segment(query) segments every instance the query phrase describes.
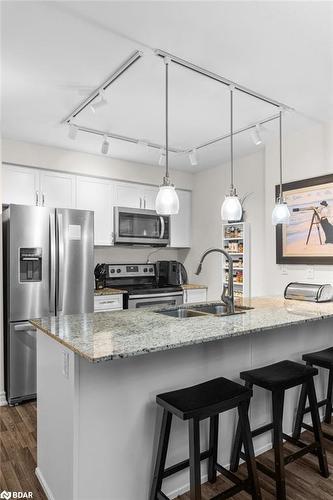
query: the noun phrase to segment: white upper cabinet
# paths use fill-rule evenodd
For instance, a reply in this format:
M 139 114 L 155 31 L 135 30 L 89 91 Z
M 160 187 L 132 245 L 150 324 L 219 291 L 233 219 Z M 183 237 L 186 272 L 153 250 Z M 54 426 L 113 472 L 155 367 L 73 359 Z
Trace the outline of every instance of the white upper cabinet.
M 111 245 L 113 242 L 113 237 L 112 233 L 113 229 L 113 209 L 112 205 L 113 197 L 113 185 L 112 181 L 105 180 L 97 178 L 93 178 L 77 176 L 77 209 L 91 210 L 94 211 L 94 241 L 95 245 Z
M 192 219 L 191 215 L 192 209 L 192 196 L 190 191 L 176 190 L 179 198 L 179 214 L 171 216 L 170 225 L 170 246 L 177 248 L 187 248 L 191 247 L 191 229 Z
M 138 184 L 134 184 L 121 182 L 117 182 L 115 185 L 115 196 L 114 205 L 117 206 L 132 208 L 146 209 L 155 210 L 155 201 L 158 189 L 153 186 L 149 186 Z
M 39 171 L 33 168 L 21 167 L 13 165 L 2 165 L 2 202 L 6 204 L 38 205 L 39 180 Z
M 41 171 L 40 176 L 40 184 L 41 200 L 40 204 L 43 206 L 59 208 L 75 208 L 76 203 L 75 198 L 75 176 L 59 172 L 49 171 Z

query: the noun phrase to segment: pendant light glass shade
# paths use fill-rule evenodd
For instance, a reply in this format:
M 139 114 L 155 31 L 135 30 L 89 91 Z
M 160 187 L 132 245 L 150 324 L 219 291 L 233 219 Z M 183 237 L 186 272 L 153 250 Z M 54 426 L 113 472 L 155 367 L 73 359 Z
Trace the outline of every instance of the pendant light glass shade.
M 284 201 L 278 200 L 276 204 L 272 213 L 272 224 L 275 226 L 279 224 L 289 224 L 290 220 L 290 212 L 287 203 Z
M 163 179 L 163 183 L 160 187 L 155 202 L 155 210 L 158 215 L 176 215 L 179 211 L 179 199 L 175 187 L 171 183 L 169 175 L 169 152 L 168 129 L 168 71 L 170 62 L 170 58 L 164 58 L 165 68 L 165 108 L 165 154 L 161 153 L 160 159 L 165 159 L 165 176 Z M 160 160 L 159 163 L 161 165 Z
M 242 207 L 238 197 L 236 193 L 228 195 L 227 194 L 221 208 L 221 217 L 223 221 L 228 221 L 233 222 L 240 221 L 242 217 Z
M 155 203 L 155 207 L 157 214 L 162 215 L 176 215 L 179 211 L 179 200 L 174 186 L 170 184 L 163 184 L 159 189 L 156 199 Z

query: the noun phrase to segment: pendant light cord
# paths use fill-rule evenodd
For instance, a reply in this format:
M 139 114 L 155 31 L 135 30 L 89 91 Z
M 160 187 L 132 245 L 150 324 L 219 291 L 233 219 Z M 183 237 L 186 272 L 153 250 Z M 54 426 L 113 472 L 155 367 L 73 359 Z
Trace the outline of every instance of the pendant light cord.
M 282 178 L 283 174 L 282 169 L 283 160 L 282 155 L 282 112 L 280 109 L 279 116 L 279 129 L 280 143 L 279 145 L 280 149 L 279 153 L 280 157 L 280 200 L 281 202 L 283 201 L 283 197 Z
M 230 91 L 230 147 L 231 175 L 231 191 L 235 190 L 234 189 L 234 161 L 233 140 L 233 93 L 233 89 L 231 86 Z
M 165 174 L 166 178 L 169 178 L 169 147 L 168 126 L 168 79 L 169 61 L 166 57 L 165 60 L 165 65 L 166 69 L 165 76 L 165 89 L 166 93 L 165 98 L 165 121 L 166 119 L 165 126 L 165 138 L 166 152 L 165 156 L 166 164 L 166 169 Z

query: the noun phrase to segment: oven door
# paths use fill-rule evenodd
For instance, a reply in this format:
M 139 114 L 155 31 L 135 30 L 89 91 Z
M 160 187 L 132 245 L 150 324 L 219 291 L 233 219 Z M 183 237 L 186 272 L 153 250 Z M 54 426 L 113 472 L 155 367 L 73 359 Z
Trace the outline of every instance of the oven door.
M 139 245 L 144 245 L 165 246 L 169 244 L 169 216 L 158 216 L 154 210 L 137 209 L 120 207 L 114 207 L 114 244 Z
M 148 307 L 156 306 L 161 307 L 175 306 L 183 304 L 183 292 L 179 291 L 180 292 L 168 293 L 152 294 L 133 295 L 128 297 L 128 309 L 134 309 Z

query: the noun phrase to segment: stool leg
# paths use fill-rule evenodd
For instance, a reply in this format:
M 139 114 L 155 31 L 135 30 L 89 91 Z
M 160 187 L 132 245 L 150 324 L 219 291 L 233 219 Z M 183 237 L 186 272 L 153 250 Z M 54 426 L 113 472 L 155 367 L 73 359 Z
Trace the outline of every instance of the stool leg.
M 208 480 L 211 484 L 216 482 L 217 472 L 216 468 L 217 458 L 218 441 L 219 419 L 219 415 L 214 415 L 216 416 L 210 417 L 210 425 L 209 444 L 209 448 L 212 454 L 209 458 L 208 467 Z
M 239 420 L 242 432 L 242 437 L 244 445 L 244 451 L 245 451 L 248 475 L 251 485 L 252 495 L 252 500 L 261 500 L 261 494 L 257 472 L 254 452 L 252 438 L 249 421 L 248 414 L 248 409 L 249 405 L 248 402 L 243 402 L 238 406 Z
M 233 472 L 237 472 L 239 465 L 240 456 L 242 445 L 242 435 L 241 428 L 239 420 L 238 422 L 235 435 L 233 448 L 232 450 L 230 462 L 230 470 Z M 247 383 L 246 381 L 245 386 L 246 387 L 252 390 L 253 384 Z M 250 400 L 247 403 L 247 411 L 248 411 Z
M 306 384 L 302 384 L 302 385 L 299 402 L 296 417 L 294 429 L 293 434 L 293 438 L 298 440 L 300 436 L 301 432 L 304 415 L 305 405 L 306 407 L 307 391 L 307 386 Z
M 308 386 L 308 394 L 310 407 L 313 426 L 313 430 L 316 442 L 318 443 L 319 447 L 317 451 L 318 458 L 321 475 L 326 478 L 329 477 L 329 473 L 325 448 L 324 448 L 320 421 L 319 416 L 316 394 L 314 384 L 313 377 L 307 384 Z
M 282 424 L 283 418 L 284 391 L 276 391 L 272 393 L 273 413 L 273 443 L 275 459 L 276 488 L 276 497 L 280 500 L 286 500 L 285 472 L 283 450 Z
M 160 434 L 157 454 L 152 485 L 149 500 L 157 500 L 157 494 L 161 489 L 163 478 L 163 474 L 165 466 L 167 452 L 169 440 L 172 417 L 171 413 L 164 409 L 163 414 Z
M 189 456 L 190 478 L 190 500 L 201 500 L 201 480 L 200 457 L 200 439 L 199 420 L 195 418 L 189 419 Z
M 333 368 L 330 368 L 329 373 L 328 385 L 327 394 L 327 402 L 326 406 L 325 417 L 324 419 L 325 423 L 329 424 L 331 423 L 332 407 L 332 401 L 333 381 Z

